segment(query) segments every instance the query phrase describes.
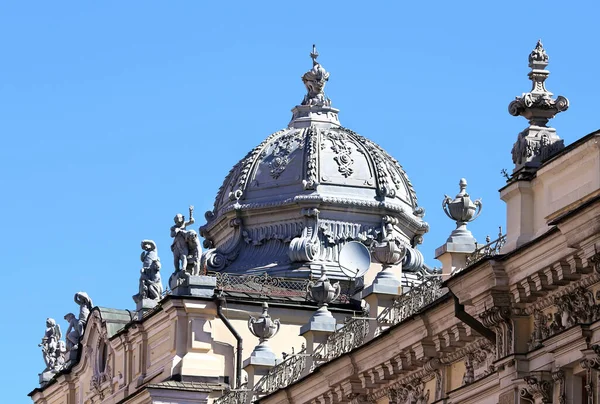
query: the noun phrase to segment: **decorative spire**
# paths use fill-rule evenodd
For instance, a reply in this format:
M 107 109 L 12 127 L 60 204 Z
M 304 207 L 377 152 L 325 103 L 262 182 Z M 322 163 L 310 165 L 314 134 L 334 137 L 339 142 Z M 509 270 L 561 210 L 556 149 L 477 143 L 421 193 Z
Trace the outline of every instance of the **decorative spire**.
M 310 55 L 313 62 L 313 68 L 302 76 L 302 80 L 306 87 L 308 92 L 301 104 L 302 105 L 331 106 L 331 101 L 324 95 L 324 87 L 329 78 L 329 73 L 318 63 L 317 59 L 319 55 L 315 45 L 313 43 L 313 49 Z
M 542 160 L 546 159 L 564 147 L 563 141 L 556 134 L 556 130 L 547 126 L 548 121 L 557 114 L 568 109 L 569 103 L 568 99 L 562 96 L 552 99 L 553 94 L 546 89 L 545 82 L 550 72 L 546 69 L 549 58 L 540 39 L 529 56 L 529 66 L 531 70 L 528 75 L 532 83 L 532 91 L 522 94 L 509 104 L 509 113 L 514 116 L 522 116 L 529 121 L 530 126 L 520 133 L 517 142 L 513 145 L 512 155 L 515 166 L 515 172 L 524 167 L 538 168 Z

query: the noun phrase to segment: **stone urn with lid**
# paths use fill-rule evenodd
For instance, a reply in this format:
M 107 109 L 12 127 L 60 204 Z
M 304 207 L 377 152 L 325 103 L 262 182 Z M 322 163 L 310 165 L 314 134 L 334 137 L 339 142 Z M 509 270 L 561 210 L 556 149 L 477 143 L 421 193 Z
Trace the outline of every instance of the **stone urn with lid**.
M 447 216 L 456 222 L 457 227 L 451 234 L 447 241 L 453 243 L 474 243 L 475 241 L 471 232 L 466 228 L 467 223 L 474 220 L 480 215 L 482 208 L 482 203 L 480 199 L 472 201 L 469 195 L 466 191 L 467 183 L 466 179 L 462 178 L 459 183 L 460 191 L 454 199 L 446 195 L 442 203 L 442 207 Z
M 307 293 L 308 297 L 320 306 L 313 316 L 313 318 L 322 317 L 332 317 L 331 313 L 327 308 L 329 304 L 338 298 L 341 292 L 341 288 L 338 282 L 331 284 L 330 280 L 327 278 L 325 265 L 321 265 L 321 277 L 315 282 L 312 281 L 307 284 Z
M 262 306 L 263 310 L 261 316 L 257 318 L 251 317 L 248 322 L 248 328 L 253 335 L 259 338 L 259 345 L 256 346 L 251 356 L 258 356 L 268 358 L 274 358 L 275 356 L 268 344 L 268 340 L 276 335 L 280 328 L 280 319 L 272 320 L 272 319 L 268 312 L 268 304 L 263 301 Z

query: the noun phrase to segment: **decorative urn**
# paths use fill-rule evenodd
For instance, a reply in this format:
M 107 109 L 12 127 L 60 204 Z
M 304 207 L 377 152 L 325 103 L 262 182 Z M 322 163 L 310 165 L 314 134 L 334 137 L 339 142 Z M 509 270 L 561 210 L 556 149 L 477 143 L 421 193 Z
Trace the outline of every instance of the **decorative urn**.
M 253 335 L 259 338 L 260 343 L 255 349 L 255 351 L 265 350 L 269 350 L 267 346 L 267 341 L 278 333 L 280 326 L 280 319 L 272 320 L 270 315 L 268 313 L 268 304 L 264 301 L 262 304 L 263 310 L 262 315 L 257 318 L 251 317 L 248 322 L 248 327 Z
M 331 284 L 326 274 L 326 269 L 323 264 L 321 267 L 321 276 L 316 282 L 310 281 L 307 286 L 307 291 L 308 297 L 319 305 L 319 308 L 315 314 L 314 317 L 326 316 L 330 317 L 332 316 L 327 307 L 329 304 L 338 298 L 341 292 L 341 288 L 338 282 Z
M 456 242 L 455 237 L 466 237 L 470 239 L 465 241 L 469 241 L 473 238 L 471 233 L 466 227 L 467 223 L 473 221 L 480 215 L 482 207 L 482 203 L 480 199 L 472 201 L 469 195 L 466 191 L 467 185 L 466 179 L 462 178 L 459 183 L 460 191 L 454 199 L 446 195 L 442 203 L 442 207 L 447 216 L 456 222 L 457 228 L 452 232 L 448 242 Z
M 400 240 L 394 236 L 394 223 L 398 220 L 390 216 L 383 217 L 383 239 L 379 242 L 375 242 L 372 246 L 373 257 L 377 261 L 382 264 L 382 269 L 377 275 L 374 283 L 385 283 L 391 286 L 396 286 L 400 284 L 400 281 L 390 268 L 401 263 L 405 257 L 407 252 L 407 246 Z

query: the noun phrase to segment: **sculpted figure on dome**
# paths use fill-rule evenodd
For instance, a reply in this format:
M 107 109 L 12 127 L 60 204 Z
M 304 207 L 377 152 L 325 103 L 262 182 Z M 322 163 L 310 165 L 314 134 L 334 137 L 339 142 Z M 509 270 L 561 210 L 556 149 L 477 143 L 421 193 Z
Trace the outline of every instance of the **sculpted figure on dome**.
M 187 269 L 188 263 L 189 248 L 188 245 L 188 233 L 186 227 L 194 223 L 193 212 L 194 206 L 189 206 L 189 220 L 185 221 L 184 215 L 178 213 L 174 218 L 174 224 L 170 229 L 170 236 L 174 239 L 171 248 L 174 258 L 174 266 L 175 272 Z
M 160 272 L 161 265 L 160 260 L 157 254 L 157 248 L 155 242 L 151 240 L 143 240 L 141 243 L 141 247 L 143 251 L 140 258 L 143 264 L 140 274 L 139 289 L 139 298 L 144 299 L 159 300 L 162 294 L 163 289 Z
M 63 341 L 60 341 L 61 335 L 60 327 L 53 318 L 47 318 L 46 323 L 46 328 L 44 336 L 41 343 L 37 346 L 41 346 L 46 367 L 45 371 L 54 371 L 56 372 L 61 370 L 65 361 L 64 357 L 66 350 Z
M 79 317 L 77 318 L 73 313 L 69 313 L 64 316 L 64 318 L 69 324 L 66 334 L 66 349 L 69 351 L 77 350 L 79 342 L 84 333 L 87 320 L 93 306 L 91 298 L 84 292 L 77 292 L 74 297 L 74 300 L 80 307 Z
M 313 45 L 313 50 L 310 55 L 313 61 L 313 68 L 302 76 L 302 79 L 307 89 L 308 93 L 304 98 L 302 105 L 330 106 L 332 101 L 325 97 L 324 90 L 325 85 L 329 78 L 329 73 L 317 62 L 317 58 L 319 55 L 316 49 L 315 45 Z

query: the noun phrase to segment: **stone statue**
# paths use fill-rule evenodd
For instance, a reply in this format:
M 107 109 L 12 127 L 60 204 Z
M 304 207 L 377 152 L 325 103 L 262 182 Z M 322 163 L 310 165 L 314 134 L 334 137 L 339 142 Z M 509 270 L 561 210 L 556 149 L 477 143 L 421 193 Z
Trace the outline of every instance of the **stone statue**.
M 46 323 L 46 328 L 44 336 L 41 343 L 39 345 L 42 349 L 44 360 L 46 364 L 45 371 L 51 371 L 58 372 L 63 368 L 65 361 L 65 353 L 66 351 L 64 342 L 59 339 L 62 337 L 60 327 L 53 318 L 47 318 Z
M 187 222 L 182 214 L 177 214 L 174 218 L 175 223 L 170 229 L 170 236 L 174 239 L 171 248 L 174 258 L 174 264 L 175 272 L 187 269 L 189 250 L 187 238 L 187 232 L 186 227 L 194 223 L 193 212 L 194 206 L 189 206 L 189 219 Z
M 193 230 L 189 230 L 186 235 L 186 240 L 188 249 L 187 266 L 187 270 L 191 272 L 191 275 L 200 275 L 201 249 L 199 238 L 197 233 Z
M 77 292 L 74 296 L 74 300 L 80 307 L 80 311 L 78 319 L 72 312 L 67 314 L 63 317 L 69 324 L 66 334 L 66 348 L 69 352 L 77 350 L 79 342 L 84 332 L 88 317 L 93 307 L 91 298 L 84 292 Z
M 139 298 L 143 299 L 160 300 L 163 290 L 160 272 L 161 265 L 160 260 L 157 254 L 157 248 L 155 242 L 151 240 L 143 240 L 141 243 L 141 247 L 143 251 L 141 255 L 141 260 L 143 264 L 141 271 L 139 283 Z
M 302 102 L 302 105 L 331 106 L 331 101 L 324 95 L 324 87 L 329 78 L 329 73 L 316 61 L 319 55 L 316 49 L 315 45 L 313 45 L 313 50 L 310 55 L 313 61 L 313 68 L 302 76 L 303 83 L 305 84 L 307 90 L 307 94 Z

